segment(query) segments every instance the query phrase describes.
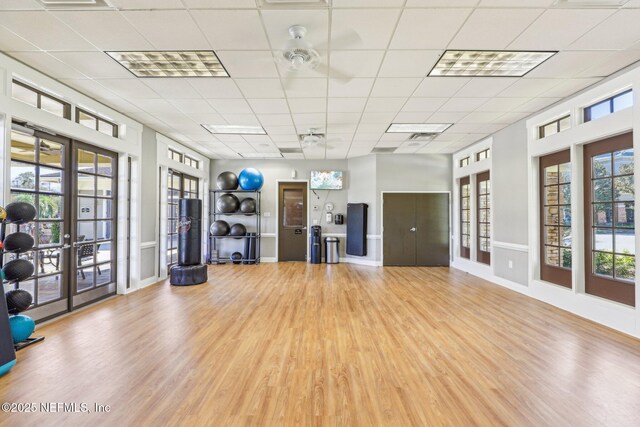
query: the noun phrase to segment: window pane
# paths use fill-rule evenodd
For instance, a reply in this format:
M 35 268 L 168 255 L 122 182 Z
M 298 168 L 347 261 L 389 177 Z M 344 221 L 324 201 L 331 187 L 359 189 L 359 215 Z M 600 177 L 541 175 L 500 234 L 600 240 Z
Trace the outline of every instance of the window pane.
M 571 203 L 571 191 L 570 184 L 559 185 L 559 204 L 568 205 L 572 204 Z
M 612 201 L 612 180 L 607 178 L 603 179 L 593 180 L 593 202 L 608 202 Z
M 634 202 L 626 202 L 624 203 L 618 203 L 614 204 L 615 219 L 615 223 L 616 227 L 634 227 Z
M 77 226 L 77 242 L 89 241 L 93 241 L 95 238 L 94 229 L 95 223 L 92 221 L 78 221 Z
M 97 240 L 108 240 L 112 239 L 113 235 L 113 221 L 96 221 L 96 232 Z
M 78 156 L 77 162 L 78 164 L 78 170 L 84 172 L 91 173 L 95 173 L 95 153 L 83 150 L 78 150 L 77 154 Z
M 84 291 L 93 287 L 94 271 L 94 267 L 89 267 L 78 270 L 77 287 L 78 292 Z
M 93 198 L 79 197 L 77 199 L 78 206 L 77 207 L 77 219 L 95 219 L 95 200 L 97 200 Z
M 104 177 L 98 176 L 97 179 L 97 195 L 104 197 L 112 197 L 112 188 L 113 182 L 111 178 Z
M 65 105 L 59 101 L 51 98 L 45 95 L 41 95 L 41 109 L 60 117 L 65 117 Z
M 595 204 L 594 207 L 593 221 L 593 225 L 606 226 L 611 226 L 612 224 L 613 213 L 612 208 L 612 204 Z
M 632 201 L 634 198 L 634 175 L 626 176 L 618 177 L 614 178 L 614 195 L 616 201 Z
M 551 226 L 549 227 L 545 227 L 546 234 L 546 238 L 545 240 L 546 244 L 551 245 L 558 246 L 559 244 L 559 227 L 555 227 Z
M 23 134 L 16 132 L 12 132 L 11 137 L 11 159 L 32 162 L 36 162 L 35 147 L 36 138 L 32 136 Z
M 571 123 L 570 116 L 563 117 L 565 118 L 560 119 L 559 123 L 560 131 L 563 131 L 570 128 Z
M 488 216 L 489 218 L 487 210 L 483 209 L 479 211 L 479 222 L 487 222 L 489 221 Z
M 558 127 L 557 122 L 553 122 L 543 127 L 543 136 L 546 137 L 554 134 L 558 132 L 557 127 Z
M 96 281 L 96 286 L 100 286 L 105 285 L 112 282 L 112 277 L 111 264 L 105 264 L 96 266 L 96 274 L 97 272 Z
M 97 159 L 98 170 L 97 173 L 103 175 L 112 176 L 113 172 L 113 160 L 111 157 L 98 154 Z
M 37 97 L 38 97 L 37 93 L 21 85 L 17 84 L 14 81 L 12 84 L 12 97 L 17 100 L 28 104 L 32 106 L 37 107 Z
M 40 154 L 39 163 L 49 166 L 63 167 L 62 163 L 64 146 L 61 144 L 51 141 L 40 138 L 39 145 Z
M 38 222 L 38 231 L 39 235 L 38 242 L 38 246 L 42 247 L 49 245 L 57 245 L 61 244 L 61 230 L 62 224 L 59 222 Z
M 560 252 L 561 254 L 561 267 L 566 268 L 571 268 L 572 266 L 572 250 L 568 248 L 561 248 Z
M 559 249 L 556 247 L 550 246 L 546 246 L 545 255 L 545 263 L 549 265 L 558 266 L 559 264 Z
M 567 227 L 561 227 L 560 230 L 560 246 L 567 247 L 571 247 L 572 239 L 571 232 L 571 228 Z
M 31 204 L 35 206 L 35 196 L 36 195 L 27 193 L 17 192 L 12 191 L 11 194 L 11 202 L 25 202 Z
M 613 98 L 613 111 L 619 111 L 626 108 L 633 106 L 633 93 L 630 91 Z
M 98 129 L 100 132 L 110 136 L 114 136 L 114 126 L 110 123 L 100 120 L 98 122 Z
M 63 250 L 59 248 L 52 248 L 50 249 L 46 249 L 38 252 L 38 262 L 37 260 L 38 268 L 38 274 L 48 274 L 57 272 L 61 271 L 64 264 L 62 261 L 63 254 Z
M 112 205 L 112 199 L 96 199 L 97 206 L 96 209 L 96 218 L 113 218 Z
M 78 195 L 88 195 L 92 196 L 95 195 L 95 176 L 79 173 L 77 177 Z
M 571 164 L 569 163 L 564 163 L 559 165 L 559 175 L 560 183 L 569 183 L 571 180 Z
M 615 230 L 615 252 L 621 254 L 635 254 L 635 233 L 633 229 L 627 229 L 621 228 Z
M 97 263 L 107 262 L 112 260 L 112 246 L 111 242 L 97 243 Z
M 545 224 L 548 225 L 557 225 L 559 220 L 558 211 L 558 207 L 556 206 L 550 206 L 545 209 L 546 216 L 545 214 Z
M 559 183 L 558 182 L 558 165 L 554 165 L 544 168 L 545 184 L 546 185 L 550 185 Z
M 563 225 L 570 226 L 572 225 L 572 221 L 571 208 L 570 206 L 563 206 L 559 208 L 559 214 L 560 224 Z
M 613 153 L 614 165 L 614 174 L 617 175 L 631 174 L 634 173 L 634 153 L 633 149 L 624 150 Z
M 627 280 L 635 280 L 635 256 L 615 255 L 615 274 L 616 278 Z
M 593 252 L 593 272 L 596 274 L 612 277 L 613 275 L 613 254 L 601 252 Z
M 590 120 L 595 120 L 611 113 L 610 100 L 606 100 L 588 108 L 590 113 Z
M 62 202 L 62 196 L 40 194 L 39 199 L 39 218 L 44 219 L 61 219 L 63 207 Z
M 611 176 L 612 153 L 605 153 L 592 157 L 593 170 L 592 175 L 595 178 L 599 178 Z
M 11 173 L 11 189 L 18 189 L 35 190 L 35 186 L 36 176 L 35 177 L 36 168 L 35 166 L 23 163 L 12 161 L 10 175 Z
M 285 190 L 283 192 L 284 207 L 283 220 L 283 226 L 288 227 L 302 227 L 303 217 L 303 213 L 302 209 L 303 205 L 303 194 L 301 190 Z
M 37 303 L 40 304 L 59 299 L 61 295 L 62 286 L 61 275 L 54 275 L 52 276 L 42 277 L 38 279 L 38 292 Z
M 78 123 L 79 123 L 87 127 L 95 130 L 97 128 L 96 119 L 96 118 L 92 116 L 87 114 L 80 110 L 78 110 Z
M 545 205 L 555 205 L 559 204 L 558 193 L 558 186 L 553 185 L 555 186 L 546 187 L 545 190 Z
M 46 192 L 59 193 L 63 193 L 62 184 L 63 180 L 62 175 L 63 174 L 62 170 L 43 167 L 39 167 L 39 184 L 40 190 Z
M 595 228 L 594 231 L 593 242 L 593 246 L 594 250 L 609 252 L 613 252 L 613 230 L 610 228 Z

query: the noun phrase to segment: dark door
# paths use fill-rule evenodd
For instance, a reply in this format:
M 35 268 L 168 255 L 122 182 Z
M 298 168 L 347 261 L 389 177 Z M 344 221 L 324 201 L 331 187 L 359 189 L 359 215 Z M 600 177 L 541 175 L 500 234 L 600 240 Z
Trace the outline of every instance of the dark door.
M 383 206 L 383 216 L 384 220 L 383 229 L 384 246 L 383 251 L 384 265 L 393 266 L 415 266 L 417 261 L 416 252 L 416 195 L 413 193 L 389 193 L 384 195 Z
M 306 261 L 307 257 L 307 183 L 303 182 L 290 183 L 280 183 L 278 193 L 279 212 L 278 225 L 278 261 Z
M 450 255 L 449 248 L 450 243 L 449 220 L 449 194 L 445 193 L 418 193 L 416 196 L 416 240 L 417 244 L 416 257 L 416 265 L 421 266 L 449 266 Z
M 383 231 L 384 245 L 383 249 L 384 265 L 389 266 L 448 266 L 450 257 L 449 246 L 450 242 L 449 219 L 449 195 L 445 193 L 390 193 L 384 195 L 383 208 Z

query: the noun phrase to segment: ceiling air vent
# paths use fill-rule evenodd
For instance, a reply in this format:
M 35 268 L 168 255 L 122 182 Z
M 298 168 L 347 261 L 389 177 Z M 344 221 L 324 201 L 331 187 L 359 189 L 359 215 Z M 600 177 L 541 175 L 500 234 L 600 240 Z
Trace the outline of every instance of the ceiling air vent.
M 407 139 L 410 141 L 430 141 L 434 139 L 434 138 L 440 134 L 436 133 L 414 133 Z
M 48 10 L 65 10 L 108 9 L 114 9 L 113 5 L 110 4 L 109 0 L 37 0 Z
M 375 147 L 371 152 L 371 153 L 376 154 L 389 154 L 393 153 L 396 149 L 396 147 Z
M 284 154 L 302 153 L 302 149 L 300 148 L 279 148 L 279 151 Z
M 264 8 L 327 8 L 330 6 L 331 0 L 258 0 L 259 7 Z

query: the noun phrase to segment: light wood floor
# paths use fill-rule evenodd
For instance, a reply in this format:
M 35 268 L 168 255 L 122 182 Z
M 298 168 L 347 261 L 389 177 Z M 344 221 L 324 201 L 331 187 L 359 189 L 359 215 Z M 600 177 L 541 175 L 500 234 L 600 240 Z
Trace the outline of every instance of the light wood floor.
M 640 415 L 640 341 L 631 338 L 451 268 L 389 268 L 291 263 L 253 266 L 218 266 L 210 269 L 210 283 L 195 287 L 170 287 L 166 282 L 127 296 L 118 297 L 40 328 L 46 342 L 19 352 L 19 362 L 11 373 L 0 379 L 0 402 L 69 402 L 111 405 L 109 414 L 0 414 L 0 425 L 33 426 L 288 425 L 367 425 L 384 426 L 425 425 L 637 426 Z

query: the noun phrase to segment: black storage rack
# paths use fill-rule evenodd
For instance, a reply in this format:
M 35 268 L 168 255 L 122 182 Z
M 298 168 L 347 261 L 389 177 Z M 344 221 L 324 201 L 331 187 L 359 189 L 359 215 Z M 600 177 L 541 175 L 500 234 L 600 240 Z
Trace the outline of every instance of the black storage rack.
M 255 258 L 242 259 L 240 264 L 258 264 L 260 261 L 261 220 L 261 194 L 260 190 L 210 190 L 209 211 L 209 228 L 214 221 L 229 216 L 254 217 L 254 220 L 250 226 L 255 226 L 255 231 L 247 230 L 247 233 L 255 232 L 255 236 L 246 235 L 244 236 L 213 236 L 208 229 L 209 242 L 207 259 L 209 264 L 222 264 L 232 262 L 231 256 L 220 256 L 220 240 L 233 239 L 237 240 L 250 238 L 255 239 Z M 216 203 L 219 196 L 229 193 L 246 195 L 248 197 L 253 197 L 256 201 L 256 209 L 255 213 L 244 213 L 240 212 L 230 213 L 224 213 L 216 212 Z

